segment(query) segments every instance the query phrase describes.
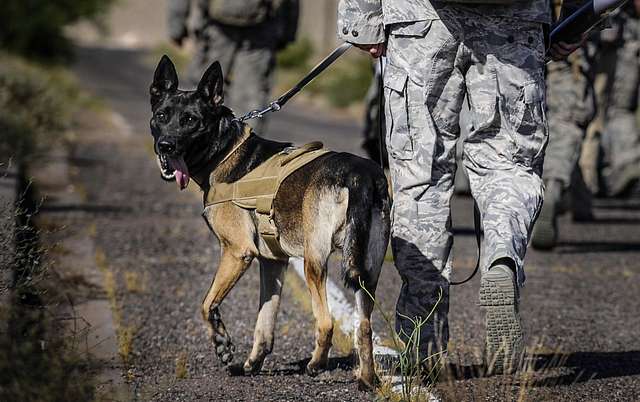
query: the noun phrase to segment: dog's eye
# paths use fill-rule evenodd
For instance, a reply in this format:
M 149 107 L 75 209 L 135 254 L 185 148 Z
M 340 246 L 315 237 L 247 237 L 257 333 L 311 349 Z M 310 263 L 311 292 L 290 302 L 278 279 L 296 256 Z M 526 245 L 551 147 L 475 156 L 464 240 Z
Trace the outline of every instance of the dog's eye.
M 155 117 L 159 122 L 163 122 L 163 123 L 167 121 L 167 117 L 166 113 L 162 112 L 158 112 Z
M 195 116 L 188 114 L 184 116 L 183 116 L 181 120 L 181 124 L 184 125 L 190 126 L 195 124 L 198 120 Z

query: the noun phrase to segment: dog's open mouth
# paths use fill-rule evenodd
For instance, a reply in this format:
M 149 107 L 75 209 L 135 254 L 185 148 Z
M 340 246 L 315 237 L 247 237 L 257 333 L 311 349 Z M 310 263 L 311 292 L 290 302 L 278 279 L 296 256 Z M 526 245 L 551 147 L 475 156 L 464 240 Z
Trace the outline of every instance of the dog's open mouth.
M 176 181 L 180 190 L 182 190 L 186 188 L 190 180 L 188 168 L 182 156 L 178 157 L 169 157 L 165 155 L 157 155 L 157 160 L 161 173 L 162 178 L 167 181 Z

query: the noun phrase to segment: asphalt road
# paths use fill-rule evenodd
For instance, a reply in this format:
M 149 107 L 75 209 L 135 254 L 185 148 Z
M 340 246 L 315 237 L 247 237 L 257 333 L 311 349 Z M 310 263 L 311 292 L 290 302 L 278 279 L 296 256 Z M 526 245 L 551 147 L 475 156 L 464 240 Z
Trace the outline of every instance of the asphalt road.
M 199 306 L 213 275 L 219 247 L 200 217 L 201 207 L 198 194 L 177 191 L 176 186 L 161 181 L 150 151 L 148 87 L 153 72 L 140 52 L 114 49 L 80 48 L 75 69 L 82 85 L 103 99 L 116 114 L 114 126 L 82 134 L 76 147 L 78 179 L 86 190 L 88 203 L 127 208 L 127 212 L 94 215 L 97 247 L 105 252 L 107 264 L 115 275 L 124 324 L 135 332 L 126 377 L 139 400 L 232 401 L 369 400 L 374 396 L 358 392 L 352 377 L 352 364 L 335 352 L 329 371 L 313 379 L 302 373 L 313 346 L 313 324 L 303 283 L 293 274 L 288 275 L 278 323 L 275 349 L 260 375 L 252 377 L 231 376 L 217 361 L 199 316 Z M 451 291 L 451 339 L 449 363 L 452 374 L 437 385 L 437 392 L 446 400 L 640 400 L 640 292 L 640 199 L 630 200 L 599 200 L 596 204 L 596 223 L 573 224 L 568 216 L 562 219 L 560 245 L 553 253 L 529 252 L 526 262 L 527 282 L 522 294 L 522 311 L 529 343 L 529 371 L 513 376 L 481 377 L 479 367 L 483 335 L 482 314 L 477 304 L 478 278 Z M 359 127 L 354 122 L 292 104 L 271 119 L 267 136 L 299 143 L 320 139 L 333 149 L 359 153 Z M 236 362 L 242 362 L 250 349 L 259 291 L 257 270 L 249 270 L 223 304 L 222 315 L 237 346 Z M 469 198 L 455 198 L 453 204 L 455 242 L 454 251 L 454 276 L 462 277 L 469 273 L 476 260 Z M 377 296 L 384 311 L 392 313 L 400 282 L 391 264 L 385 264 Z M 376 313 L 375 329 L 384 336 L 385 326 Z M 331 276 L 337 280 L 337 268 L 331 268 Z M 131 285 L 132 278 L 137 278 L 137 288 Z

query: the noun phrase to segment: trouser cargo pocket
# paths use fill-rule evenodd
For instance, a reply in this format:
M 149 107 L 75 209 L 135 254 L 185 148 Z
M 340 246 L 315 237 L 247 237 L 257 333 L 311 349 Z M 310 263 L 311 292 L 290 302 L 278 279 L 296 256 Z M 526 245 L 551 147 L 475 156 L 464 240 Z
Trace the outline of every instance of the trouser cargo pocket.
M 421 116 L 426 112 L 424 101 L 423 88 L 410 81 L 407 73 L 394 65 L 386 64 L 384 75 L 385 97 L 385 115 L 387 124 L 386 141 L 389 155 L 393 158 L 400 160 L 412 160 L 417 146 L 416 141 L 425 125 L 425 116 Z

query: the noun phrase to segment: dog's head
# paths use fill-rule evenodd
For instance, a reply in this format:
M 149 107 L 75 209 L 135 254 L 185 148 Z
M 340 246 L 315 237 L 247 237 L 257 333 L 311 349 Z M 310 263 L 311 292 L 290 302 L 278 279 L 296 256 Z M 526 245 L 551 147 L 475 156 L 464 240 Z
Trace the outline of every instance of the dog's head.
M 232 140 L 224 135 L 233 117 L 232 112 L 223 105 L 223 77 L 220 64 L 216 61 L 205 72 L 195 91 L 185 91 L 178 89 L 178 78 L 175 67 L 171 60 L 165 55 L 158 64 L 150 90 L 150 98 L 153 115 L 150 121 L 151 132 L 154 139 L 154 150 L 157 156 L 162 178 L 168 181 L 176 181 L 180 189 L 186 188 L 190 179 L 189 168 L 195 165 L 211 159 Z

